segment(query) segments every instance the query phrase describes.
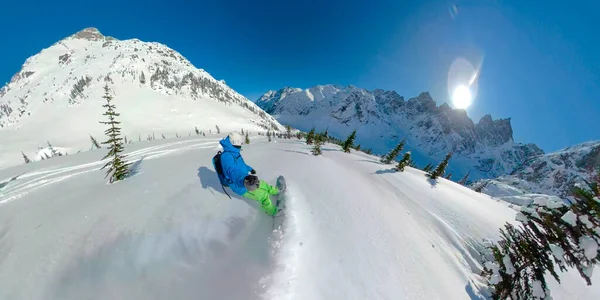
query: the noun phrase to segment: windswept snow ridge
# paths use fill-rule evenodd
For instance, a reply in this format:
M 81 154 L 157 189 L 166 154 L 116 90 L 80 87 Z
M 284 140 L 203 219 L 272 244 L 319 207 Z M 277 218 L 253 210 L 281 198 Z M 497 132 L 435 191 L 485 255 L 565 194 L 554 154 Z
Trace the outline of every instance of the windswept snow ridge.
M 514 221 L 516 212 L 500 202 L 444 179 L 429 181 L 421 171 L 408 167 L 400 174 L 371 156 L 356 152 L 345 154 L 335 145 L 323 145 L 323 156 L 311 156 L 309 147 L 296 140 L 281 140 L 271 143 L 254 135 L 251 144 L 244 146 L 244 160 L 257 170 L 259 177 L 273 183 L 278 175 L 285 175 L 288 185 L 287 208 L 284 226 L 273 230 L 273 219 L 258 209 L 258 204 L 230 193 L 234 199 L 229 199 L 222 191 L 210 160 L 218 148 L 217 137 L 151 141 L 126 145 L 126 155 L 134 164 L 135 175 L 114 184 L 107 184 L 100 166 L 105 150 L 100 149 L 0 170 L 0 299 L 379 299 L 482 299 L 487 293 L 478 274 L 482 268 L 479 255 L 484 240 L 497 239 L 499 226 Z M 597 285 L 589 287 L 574 273 L 563 274 L 561 285 L 549 280 L 553 299 L 597 299 L 600 295 Z M 582 241 L 590 253 L 595 246 Z

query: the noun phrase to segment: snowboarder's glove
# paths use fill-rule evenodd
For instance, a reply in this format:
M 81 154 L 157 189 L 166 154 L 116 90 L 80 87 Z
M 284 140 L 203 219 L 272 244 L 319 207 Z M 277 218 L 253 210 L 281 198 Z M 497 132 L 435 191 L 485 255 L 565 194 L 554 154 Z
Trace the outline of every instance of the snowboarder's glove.
M 259 188 L 260 182 L 257 176 L 253 175 L 249 175 L 245 177 L 244 181 L 244 185 L 248 191 L 253 191 Z
M 256 175 L 256 171 L 253 169 L 249 172 L 254 175 L 255 173 Z

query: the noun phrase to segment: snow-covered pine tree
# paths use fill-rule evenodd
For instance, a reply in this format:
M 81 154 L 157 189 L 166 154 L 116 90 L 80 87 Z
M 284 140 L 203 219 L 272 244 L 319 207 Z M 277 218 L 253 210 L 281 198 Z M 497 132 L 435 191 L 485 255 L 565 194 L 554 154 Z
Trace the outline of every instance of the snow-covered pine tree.
M 165 135 L 161 133 L 162 139 L 166 139 Z
M 142 70 L 140 77 L 140 82 L 141 84 L 145 84 L 146 80 L 144 72 Z
M 450 173 L 444 177 L 446 178 L 444 179 L 451 180 L 452 176 L 452 172 Z
M 423 169 L 423 171 L 428 172 L 433 168 L 433 167 L 432 163 L 428 163 Z
M 249 144 L 250 142 L 249 136 L 247 131 L 246 133 L 245 136 L 245 144 Z
M 267 132 L 268 142 L 271 142 L 272 140 L 272 136 L 271 138 L 272 135 L 270 131 Z
M 51 157 L 60 156 L 62 156 L 62 153 L 58 152 L 51 144 L 48 140 L 47 142 L 48 146 L 50 151 L 51 151 Z
M 138 139 L 139 142 L 141 142 L 141 134 L 139 134 Z
M 200 133 L 200 132 L 197 127 L 196 125 L 195 128 L 195 132 L 198 136 Z
M 302 134 L 299 130 L 298 133 L 296 135 L 297 139 L 300 139 L 298 140 L 302 139 Z
M 506 222 L 504 229 L 500 229 L 502 239 L 496 244 L 489 245 L 492 257 L 484 265 L 484 273 L 493 289 L 492 298 L 497 299 L 505 299 L 509 297 L 514 300 L 527 299 L 546 299 L 550 296 L 545 277 L 546 273 L 552 275 L 556 281 L 561 282 L 557 271 L 566 272 L 568 267 L 575 268 L 588 285 L 591 285 L 591 277 L 594 266 L 600 263 L 599 245 L 600 241 L 600 179 L 596 179 L 587 189 L 576 187 L 573 195 L 576 200 L 568 205 L 558 197 L 537 197 L 530 206 L 522 207 L 515 219 L 522 223 L 518 228 Z
M 220 129 L 218 125 L 215 125 L 217 132 L 217 134 L 220 134 Z
M 322 153 L 321 146 L 324 142 L 324 136 L 320 134 L 316 134 L 314 138 L 313 147 L 311 151 L 312 154 L 316 156 L 321 155 Z
M 437 179 L 437 177 L 442 176 L 444 175 L 446 167 L 447 167 L 449 161 L 452 156 L 453 152 L 449 152 L 444 159 L 436 168 L 436 169 L 429 173 L 428 172 L 428 177 L 432 179 Z
M 286 127 L 286 137 L 287 139 L 291 139 L 292 134 L 291 133 L 291 128 L 288 124 Z
M 29 158 L 23 153 L 23 152 L 22 150 L 22 155 L 25 162 L 27 164 L 31 162 Z
M 315 128 L 313 127 L 309 132 L 307 135 L 306 140 L 306 144 L 309 145 L 313 144 L 313 143 L 315 136 Z
M 176 131 L 176 138 L 180 138 L 180 137 Z
M 98 149 L 102 147 L 100 145 L 94 137 L 89 134 L 91 140 L 92 146 L 92 150 L 94 147 Z
M 470 171 L 468 171 L 464 176 L 458 183 L 462 185 L 465 185 L 467 181 L 470 174 Z
M 405 142 L 404 138 L 403 140 L 398 143 L 392 150 L 381 158 L 381 162 L 385 164 L 389 164 L 393 161 L 395 161 L 397 157 L 401 152 L 403 149 Z
M 360 151 L 361 150 L 361 146 L 359 143 L 355 148 L 356 151 Z
M 324 133 L 323 132 L 324 141 L 327 141 L 329 138 L 328 132 L 328 128 L 327 127 Z
M 398 163 L 394 170 L 398 171 L 403 172 L 405 167 L 410 165 L 411 161 L 412 163 L 411 156 L 411 152 L 409 151 L 407 151 L 402 158 Z
M 356 135 L 356 130 L 354 130 L 347 138 L 345 142 L 344 142 L 342 146 L 342 150 L 346 153 L 350 153 L 350 150 L 352 147 L 353 146 Z
M 128 176 L 129 172 L 128 168 L 129 164 L 125 161 L 125 157 L 121 154 L 124 149 L 121 136 L 121 129 L 117 127 L 119 123 L 116 119 L 120 114 L 115 111 L 116 107 L 112 102 L 112 97 L 108 85 L 104 85 L 105 94 L 103 97 L 107 102 L 102 106 L 107 109 L 103 115 L 108 117 L 108 121 L 100 121 L 101 124 L 104 124 L 109 126 L 105 133 L 109 140 L 101 143 L 108 145 L 109 151 L 103 159 L 111 158 L 101 169 L 109 168 L 108 169 L 105 177 L 109 177 L 109 182 L 112 183 L 116 181 L 121 180 Z
M 241 134 L 244 135 L 244 131 L 242 127 L 241 132 Z
M 207 136 L 205 134 L 205 132 L 202 132 L 203 137 Z
M 128 142 L 127 138 L 128 137 L 124 136 L 124 143 L 127 144 Z

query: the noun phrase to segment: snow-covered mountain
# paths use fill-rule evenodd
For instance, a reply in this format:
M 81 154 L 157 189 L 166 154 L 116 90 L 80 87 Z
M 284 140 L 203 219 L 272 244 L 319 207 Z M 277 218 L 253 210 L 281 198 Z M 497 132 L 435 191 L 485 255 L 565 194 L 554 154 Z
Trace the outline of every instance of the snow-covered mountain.
M 250 130 L 281 129 L 281 125 L 252 102 L 229 87 L 221 80 L 216 80 L 207 72 L 194 66 L 179 53 L 159 43 L 143 42 L 137 39 L 121 40 L 102 35 L 96 28 L 87 28 L 58 42 L 27 59 L 22 68 L 0 91 L 0 168 L 22 162 L 21 151 L 30 156 L 34 156 L 37 149 L 48 141 L 57 146 L 74 151 L 89 149 L 89 134 L 95 135 L 100 141 L 104 126 L 97 121 L 102 120 L 103 88 L 106 83 L 112 91 L 124 134 L 137 140 L 140 134 L 144 139 L 149 134 L 173 136 L 177 133 L 186 136 L 197 127 L 200 131 L 215 132 L 218 125 L 224 131 L 244 128 Z
M 485 186 L 482 191 L 487 194 L 497 197 L 518 196 L 534 193 L 538 193 L 559 196 L 563 198 L 570 198 L 574 186 L 578 184 L 584 186 L 591 181 L 592 177 L 597 175 L 600 169 L 600 141 L 593 141 L 573 146 L 551 153 L 538 156 L 517 167 L 510 175 L 504 175 L 494 179 L 488 179 L 473 183 L 473 186 Z
M 329 127 L 329 132 L 342 139 L 351 131 L 357 128 L 357 141 L 368 148 L 372 147 L 376 153 L 385 153 L 400 139 L 407 138 L 407 147 L 411 149 L 418 163 L 436 162 L 448 152 L 454 150 L 454 157 L 450 164 L 456 175 L 463 174 L 471 169 L 472 178 L 495 177 L 509 173 L 529 159 L 544 153 L 536 144 L 523 144 L 514 142 L 510 119 L 493 120 L 490 115 L 484 116 L 478 123 L 474 123 L 467 115 L 465 110 L 450 108 L 446 103 L 438 107 L 428 92 L 406 101 L 394 91 L 384 91 L 379 89 L 371 91 L 351 86 L 322 85 L 303 90 L 298 88 L 284 88 L 278 91 L 269 91 L 257 100 L 257 104 L 281 122 L 303 130 L 308 130 L 313 126 L 322 131 Z
M 401 173 L 377 162 L 379 158 L 359 152 L 343 153 L 338 146 L 326 144 L 322 156 L 310 156 L 310 147 L 298 140 L 279 140 L 269 144 L 264 137 L 254 135 L 250 144 L 244 146 L 244 157 L 262 179 L 273 182 L 280 173 L 286 177 L 288 185 L 283 226 L 274 228 L 273 219 L 260 210 L 259 203 L 242 198 L 230 192 L 231 200 L 224 194 L 211 162 L 219 139 L 211 136 L 149 141 L 125 145 L 125 153 L 138 173 L 116 184 L 107 184 L 102 167 L 105 148 L 0 170 L 0 299 L 20 300 L 169 299 L 288 299 L 292 300 L 371 299 L 451 300 L 486 299 L 480 254 L 484 239 L 498 240 L 499 228 L 506 222 L 514 222 L 516 212 L 504 203 L 442 178 L 433 187 L 422 171 L 408 167 Z M 595 285 L 587 286 L 574 269 L 561 274 L 561 284 L 547 275 L 553 300 L 600 299 L 600 273 L 596 267 L 592 280 Z

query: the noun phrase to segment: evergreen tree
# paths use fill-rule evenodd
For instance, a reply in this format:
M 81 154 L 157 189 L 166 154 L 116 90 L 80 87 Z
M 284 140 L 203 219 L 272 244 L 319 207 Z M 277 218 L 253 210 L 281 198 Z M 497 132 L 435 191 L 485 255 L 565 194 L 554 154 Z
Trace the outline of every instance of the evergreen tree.
M 449 173 L 449 174 L 445 176 L 445 179 L 450 180 L 451 180 L 452 174 L 453 173 Z
M 403 149 L 405 142 L 405 140 L 402 140 L 399 144 L 388 153 L 381 158 L 381 162 L 385 164 L 389 164 L 393 161 L 395 161 L 397 157 L 401 152 Z
M 141 142 L 141 134 L 139 134 L 138 139 L 139 142 Z
M 444 175 L 446 167 L 447 167 L 449 161 L 452 156 L 453 152 L 449 152 L 444 159 L 436 168 L 436 169 L 429 173 L 428 172 L 428 177 L 430 177 L 432 179 L 437 179 L 437 177 L 442 176 Z
M 128 142 L 127 138 L 128 137 L 124 136 L 124 143 L 127 144 Z
M 324 141 L 327 141 L 329 138 L 328 132 L 328 128 L 326 128 L 325 132 L 323 134 Z
M 287 139 L 291 139 L 292 134 L 291 133 L 291 128 L 288 124 L 286 127 L 286 137 Z
M 522 207 L 515 219 L 522 223 L 518 228 L 508 223 L 500 231 L 502 240 L 489 246 L 492 258 L 484 264 L 484 273 L 493 289 L 492 298 L 497 299 L 544 299 L 550 297 L 545 277 L 545 273 L 552 275 L 556 281 L 561 282 L 557 271 L 566 272 L 568 267 L 576 269 L 587 284 L 591 285 L 591 276 L 594 266 L 600 262 L 600 253 L 597 248 L 600 243 L 600 180 L 596 179 L 587 189 L 578 187 L 573 190 L 576 201 L 568 205 L 561 199 L 553 196 L 536 198 L 532 204 L 526 207 Z
M 247 131 L 246 133 L 245 138 L 245 144 L 249 144 L 250 142 L 249 136 Z
M 324 136 L 320 134 L 316 134 L 314 138 L 314 145 L 311 151 L 312 154 L 316 156 L 321 155 L 322 153 L 321 146 L 324 142 Z
M 155 134 L 153 131 L 152 135 L 152 139 L 155 140 Z
M 100 145 L 97 141 L 90 133 L 89 137 L 90 135 L 92 146 L 92 150 L 94 147 L 98 149 L 102 147 Z
M 22 152 L 22 155 L 25 162 L 27 164 L 31 162 L 29 158 Z
M 343 143 L 342 148 L 345 153 L 350 153 L 350 150 L 352 147 L 353 146 L 356 135 L 356 130 L 354 130 L 347 138 L 345 142 Z
M 215 125 L 217 132 L 217 134 L 220 134 L 220 129 L 218 125 Z
M 141 84 L 145 84 L 146 80 L 144 72 L 142 71 L 141 75 L 140 76 L 140 82 Z
M 103 159 L 111 158 L 101 169 L 108 168 L 106 175 L 109 179 L 110 183 L 123 179 L 129 175 L 128 164 L 122 154 L 124 148 L 122 143 L 121 130 L 117 125 L 121 123 L 115 120 L 120 114 L 115 112 L 115 106 L 111 103 L 112 97 L 107 84 L 104 88 L 105 94 L 103 97 L 107 103 L 102 106 L 107 109 L 103 115 L 108 117 L 108 122 L 100 121 L 101 124 L 109 125 L 109 128 L 104 132 L 109 139 L 101 144 L 107 144 L 109 151 Z
M 271 134 L 272 135 L 270 131 L 269 131 L 267 132 L 268 142 L 271 142 L 272 140 Z
M 195 132 L 198 136 L 200 133 L 200 132 L 197 127 L 196 125 L 195 130 Z
M 412 161 L 411 158 L 411 152 L 409 151 L 407 152 L 406 152 L 401 160 L 400 160 L 395 168 L 395 170 L 402 172 L 403 172 L 405 167 L 410 165 Z
M 409 163 L 409 166 L 413 168 L 417 168 L 417 166 L 415 162 L 411 159 Z
M 180 137 L 176 131 L 176 138 L 180 138 Z
M 164 134 L 161 133 L 162 139 L 166 139 L 166 136 L 165 138 Z
M 365 150 L 364 149 L 364 153 L 371 155 L 372 153 L 372 149 L 370 148 Z
M 242 127 L 241 132 L 241 134 L 244 135 L 244 131 Z
M 48 140 L 47 142 L 48 146 L 50 151 L 51 151 L 51 157 L 60 156 L 62 156 L 62 153 L 58 152 L 51 144 Z
M 475 187 L 474 186 L 473 190 L 479 193 L 481 193 L 484 187 L 485 189 L 486 185 L 490 182 L 488 181 L 483 181 Z
M 206 136 L 204 132 L 202 132 L 202 135 L 205 137 Z
M 296 135 L 297 139 L 300 139 L 298 140 L 302 139 L 302 134 L 299 130 L 298 133 Z
M 428 172 L 433 168 L 433 165 L 430 163 L 428 163 L 423 169 L 423 171 Z
M 467 181 L 470 174 L 470 171 L 468 171 L 464 176 L 458 183 L 462 185 L 465 185 Z
M 306 144 L 309 145 L 313 144 L 313 141 L 315 137 L 315 128 L 313 127 L 309 132 L 307 135 L 306 140 Z
M 361 146 L 359 143 L 355 148 L 356 151 L 360 151 L 361 147 Z

